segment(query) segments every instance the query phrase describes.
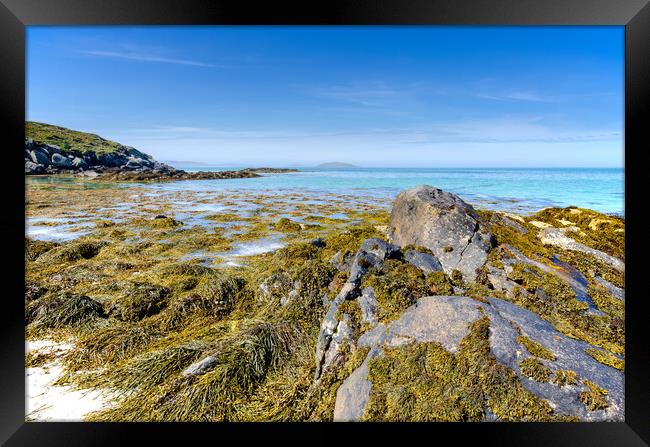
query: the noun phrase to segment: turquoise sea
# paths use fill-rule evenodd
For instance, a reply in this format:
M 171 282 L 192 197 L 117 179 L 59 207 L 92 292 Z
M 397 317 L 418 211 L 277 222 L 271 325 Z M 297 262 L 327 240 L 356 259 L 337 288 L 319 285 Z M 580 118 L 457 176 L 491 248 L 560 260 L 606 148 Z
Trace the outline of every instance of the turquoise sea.
M 488 168 L 459 169 L 445 168 L 368 168 L 334 169 L 300 168 L 298 173 L 266 174 L 259 178 L 211 180 L 188 180 L 175 182 L 149 183 L 141 185 L 155 194 L 161 191 L 229 192 L 245 191 L 267 196 L 277 193 L 299 192 L 314 199 L 325 199 L 328 194 L 352 195 L 360 199 L 366 198 L 371 202 L 388 206 L 400 191 L 422 184 L 428 184 L 457 194 L 475 207 L 529 214 L 550 206 L 575 206 L 588 208 L 604 213 L 624 216 L 624 170 L 620 168 Z M 213 171 L 240 169 L 243 167 L 192 167 L 174 166 L 187 171 Z M 46 177 L 31 180 L 37 182 L 58 183 L 74 181 L 62 178 Z M 94 182 L 87 182 L 87 187 L 116 187 L 115 183 L 101 185 Z M 119 188 L 134 184 L 118 184 Z
M 268 192 L 287 192 L 296 189 L 316 195 L 327 193 L 353 193 L 360 196 L 367 196 L 374 199 L 393 199 L 400 191 L 421 184 L 427 184 L 456 193 L 470 203 L 479 207 L 524 213 L 530 213 L 549 206 L 579 206 L 603 212 L 624 216 L 624 170 L 620 168 L 500 168 L 464 169 L 442 168 L 364 168 L 332 169 L 300 168 L 300 172 L 283 174 L 267 174 L 260 178 L 220 180 L 185 181 L 152 185 L 152 188 L 166 189 L 219 190 L 258 190 Z M 175 166 L 186 171 L 240 169 L 232 168 L 184 167 Z

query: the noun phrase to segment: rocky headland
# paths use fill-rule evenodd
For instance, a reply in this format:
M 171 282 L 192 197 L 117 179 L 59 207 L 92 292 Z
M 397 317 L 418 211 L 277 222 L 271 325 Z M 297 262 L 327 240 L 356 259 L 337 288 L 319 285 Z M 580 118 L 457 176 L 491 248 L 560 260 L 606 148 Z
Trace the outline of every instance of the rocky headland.
M 292 169 L 268 168 L 252 168 L 239 170 L 186 172 L 155 160 L 152 156 L 144 153 L 132 147 L 119 144 L 96 135 L 72 130 L 52 125 L 34 122 L 26 122 L 25 154 L 25 175 L 51 175 L 62 174 L 106 180 L 123 181 L 190 180 L 244 178 L 253 178 L 265 173 L 284 173 L 297 171 Z
M 426 185 L 401 192 L 389 211 L 372 209 L 342 196 L 340 204 L 352 218 L 348 222 L 307 215 L 322 205 L 332 214 L 334 203 L 297 207 L 296 194 L 260 202 L 266 212 L 243 217 L 220 211 L 209 217 L 211 222 L 248 221 L 248 232 L 234 236 L 214 226 L 199 228 L 163 215 L 97 222 L 97 227 L 64 244 L 26 239 L 26 327 L 28 338 L 67 340 L 71 348 L 55 360 L 63 372 L 58 382 L 68 387 L 107 391 L 111 402 L 85 418 L 100 421 L 624 421 L 625 318 L 625 220 L 581 208 L 547 208 L 527 216 L 476 209 L 454 194 Z M 246 240 L 262 240 L 276 234 L 283 242 L 278 250 L 247 254 L 243 264 L 213 267 L 192 256 L 198 251 L 224 251 Z M 82 190 L 74 196 L 49 190 L 34 190 L 29 205 L 45 212 L 63 199 L 97 207 L 116 200 L 106 190 Z M 52 360 L 32 352 L 25 362 L 32 368 Z

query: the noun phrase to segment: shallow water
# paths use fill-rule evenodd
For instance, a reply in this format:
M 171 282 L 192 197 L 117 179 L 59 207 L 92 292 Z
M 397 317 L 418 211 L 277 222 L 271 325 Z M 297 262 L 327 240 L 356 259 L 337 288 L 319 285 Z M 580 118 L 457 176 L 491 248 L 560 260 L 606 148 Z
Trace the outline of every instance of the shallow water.
M 236 243 L 229 252 L 223 254 L 222 257 L 232 257 L 253 256 L 266 253 L 284 247 L 285 244 L 279 241 L 283 238 L 283 234 L 276 234 L 268 237 L 248 242 Z
M 624 214 L 624 170 L 620 168 L 534 168 L 526 169 L 507 168 L 494 169 L 376 168 L 356 168 L 341 170 L 303 169 L 296 173 L 276 174 L 266 174 L 259 178 L 215 180 L 198 180 L 162 183 L 148 186 L 159 191 L 191 190 L 204 192 L 215 191 L 225 192 L 258 191 L 263 194 L 299 192 L 312 195 L 314 200 L 318 200 L 320 195 L 328 193 L 345 194 L 369 199 L 392 200 L 400 191 L 422 184 L 427 184 L 455 193 L 476 206 L 492 209 L 525 213 L 530 213 L 549 206 L 579 206 L 606 213 Z M 204 170 L 222 170 L 223 168 L 200 168 Z

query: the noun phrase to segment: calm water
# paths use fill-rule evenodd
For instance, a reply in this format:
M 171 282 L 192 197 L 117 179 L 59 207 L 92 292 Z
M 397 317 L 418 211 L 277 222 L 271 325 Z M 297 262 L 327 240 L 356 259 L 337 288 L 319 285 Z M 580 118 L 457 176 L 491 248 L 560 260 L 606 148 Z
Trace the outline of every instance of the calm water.
M 302 169 L 297 173 L 265 175 L 261 178 L 211 181 L 190 181 L 160 184 L 151 187 L 163 189 L 224 190 L 243 190 L 288 191 L 297 189 L 317 195 L 324 193 L 344 193 L 352 191 L 356 194 L 368 196 L 375 199 L 394 198 L 400 191 L 421 184 L 428 184 L 457 194 L 469 202 L 480 207 L 529 213 L 548 206 L 568 206 L 573 205 L 592 209 L 605 213 L 624 215 L 624 170 L 617 168 L 485 169 L 355 168 L 342 170 L 326 169 Z M 225 168 L 202 168 L 200 170 L 224 170 Z M 200 169 L 194 168 L 183 168 L 188 171 Z
M 569 206 L 573 205 L 624 216 L 624 169 L 617 168 L 487 169 L 354 168 L 341 170 L 329 169 L 303 169 L 295 173 L 263 175 L 259 178 L 215 180 L 180 181 L 145 185 L 154 195 L 159 191 L 189 190 L 196 191 L 258 191 L 262 195 L 297 191 L 317 199 L 325 194 L 352 194 L 359 197 L 366 197 L 369 201 L 389 204 L 392 199 L 401 191 L 420 184 L 428 184 L 457 194 L 476 207 L 523 213 L 531 213 L 548 206 Z M 197 170 L 224 170 L 227 168 L 185 168 L 177 166 L 188 171 Z M 64 179 L 41 178 L 35 181 L 58 183 Z M 114 187 L 112 185 L 89 182 L 90 187 Z

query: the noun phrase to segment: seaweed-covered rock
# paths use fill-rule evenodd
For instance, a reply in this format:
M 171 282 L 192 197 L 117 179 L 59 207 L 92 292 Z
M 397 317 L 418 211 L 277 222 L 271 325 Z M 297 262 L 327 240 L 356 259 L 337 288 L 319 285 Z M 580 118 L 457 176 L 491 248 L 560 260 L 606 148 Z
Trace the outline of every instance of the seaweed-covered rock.
M 45 287 L 41 286 L 34 281 L 26 280 L 25 285 L 25 301 L 28 302 L 33 301 L 43 296 L 47 293 L 48 289 Z
M 518 232 L 522 235 L 528 234 L 528 229 L 521 224 L 525 222 L 521 217 L 512 214 L 495 212 L 490 219 L 490 224 L 502 225 L 506 225 L 512 228 Z
M 369 253 L 363 250 L 359 250 L 353 260 L 348 281 L 349 282 L 357 284 L 360 280 L 369 270 L 371 268 L 379 266 L 382 261 L 383 260 L 373 253 Z
M 299 232 L 301 229 L 300 223 L 294 222 L 287 218 L 281 218 L 274 224 L 274 229 L 281 232 L 288 232 L 290 233 L 295 232 Z
M 377 348 L 372 348 L 367 355 L 360 367 L 353 371 L 337 390 L 333 419 L 335 421 L 346 422 L 359 421 L 362 417 L 370 396 L 372 385 L 368 378 L 368 363 L 380 354 L 381 350 Z
M 310 241 L 310 244 L 318 248 L 322 248 L 326 247 L 326 243 L 323 239 L 319 237 Z
M 330 262 L 338 271 L 343 272 L 349 270 L 354 256 L 350 253 L 346 253 L 339 251 L 334 254 L 330 260 Z
M 54 248 L 41 255 L 37 258 L 39 262 L 70 262 L 82 259 L 89 259 L 97 256 L 103 247 L 107 245 L 107 242 L 103 241 L 74 241 Z
M 391 213 L 389 231 L 390 242 L 401 246 L 412 245 L 421 246 L 431 250 L 440 262 L 445 272 L 450 275 L 455 269 L 461 272 L 465 280 L 472 281 L 476 276 L 476 270 L 484 265 L 492 245 L 492 236 L 485 228 L 481 219 L 472 206 L 455 195 L 427 185 L 422 185 L 400 193 L 394 203 Z
M 212 274 L 204 277 L 194 289 L 192 294 L 175 301 L 166 309 L 162 319 L 162 325 L 167 329 L 173 329 L 185 323 L 190 317 L 207 316 L 223 317 L 232 309 L 234 303 L 244 290 L 245 282 L 242 278 L 219 274 L 219 275 Z
M 373 327 L 377 322 L 378 302 L 375 295 L 374 291 L 371 287 L 367 287 L 362 290 L 361 295 L 357 299 L 361 312 L 362 322 L 367 323 Z
M 132 282 L 127 284 L 121 292 L 120 296 L 110 305 L 109 314 L 123 321 L 137 321 L 160 312 L 167 304 L 167 298 L 170 290 L 164 287 L 145 283 Z
M 67 292 L 62 292 L 55 295 L 48 295 L 29 303 L 26 309 L 26 323 L 37 328 L 62 328 L 68 326 L 77 326 L 105 316 L 103 309 L 100 303 L 86 296 Z
M 259 289 L 261 297 L 268 301 L 275 300 L 275 299 L 280 300 L 287 297 L 293 288 L 294 282 L 289 274 L 285 272 L 278 272 L 271 275 L 260 284 Z
M 400 248 L 381 239 L 377 238 L 369 238 L 364 241 L 360 247 L 360 251 L 373 254 L 382 260 L 388 259 L 397 256 L 400 252 Z
M 382 358 L 382 350 L 408 350 L 420 343 L 433 344 L 440 353 L 448 352 L 439 361 L 451 362 L 448 379 L 442 374 L 442 386 L 456 386 L 459 391 L 465 387 L 469 395 L 456 397 L 455 399 L 476 399 L 475 387 L 479 386 L 488 397 L 479 408 L 485 407 L 503 420 L 551 420 L 555 418 L 571 418 L 588 421 L 603 420 L 621 421 L 624 417 L 624 377 L 622 372 L 599 362 L 587 352 L 594 348 L 587 343 L 567 337 L 537 315 L 509 302 L 493 298 L 482 301 L 456 296 L 424 297 L 404 312 L 400 318 L 386 325 L 380 324 L 360 337 L 355 345 L 361 348 L 370 348 L 373 357 Z M 343 382 L 337 395 L 335 420 L 360 420 L 365 411 L 361 406 L 370 399 L 374 384 L 369 380 L 368 361 L 363 364 Z M 479 361 L 476 371 L 470 370 L 458 376 L 458 365 L 453 366 L 454 356 L 461 353 L 466 361 Z M 541 412 L 536 415 L 525 406 L 534 404 L 508 403 L 508 396 L 511 392 L 533 400 Z M 474 323 L 486 317 L 488 324 L 481 339 L 471 335 L 471 328 Z M 503 382 L 486 381 L 481 376 L 473 377 L 482 368 L 485 374 L 497 374 Z M 467 358 L 480 352 L 483 341 L 489 348 L 482 360 Z M 598 405 L 593 405 L 594 399 L 587 395 L 597 388 L 600 397 Z M 461 384 L 444 384 L 444 380 L 457 380 L 470 380 Z M 448 368 L 444 364 L 436 363 L 436 368 Z
M 385 260 L 397 256 L 400 252 L 399 248 L 378 238 L 369 238 L 362 243 L 352 262 L 347 280 L 336 297 L 329 304 L 328 309 L 322 321 L 316 351 L 316 365 L 315 380 L 319 379 L 323 371 L 327 369 L 344 344 L 343 340 L 349 341 L 350 329 L 349 317 L 345 313 L 340 321 L 337 317 L 339 308 L 344 301 L 356 298 L 361 294 L 359 290 L 362 278 L 372 269 L 379 269 Z M 366 295 L 361 301 L 360 305 L 363 304 L 362 312 L 367 322 L 376 321 L 377 303 L 371 290 L 366 290 Z M 333 340 L 340 340 L 334 344 Z
M 25 261 L 35 261 L 38 257 L 47 252 L 61 245 L 57 243 L 49 241 L 43 241 L 25 238 Z
M 561 228 L 555 228 L 551 227 L 542 229 L 539 234 L 539 237 L 543 244 L 557 246 L 564 249 L 569 250 L 582 252 L 593 256 L 604 262 L 617 270 L 621 271 L 625 271 L 625 263 L 619 259 L 608 254 L 585 245 L 576 241 L 565 234 L 569 230 L 575 227 Z
M 611 295 L 620 300 L 623 301 L 625 300 L 625 290 L 619 287 L 596 275 L 594 278 L 594 280 L 608 291 Z

